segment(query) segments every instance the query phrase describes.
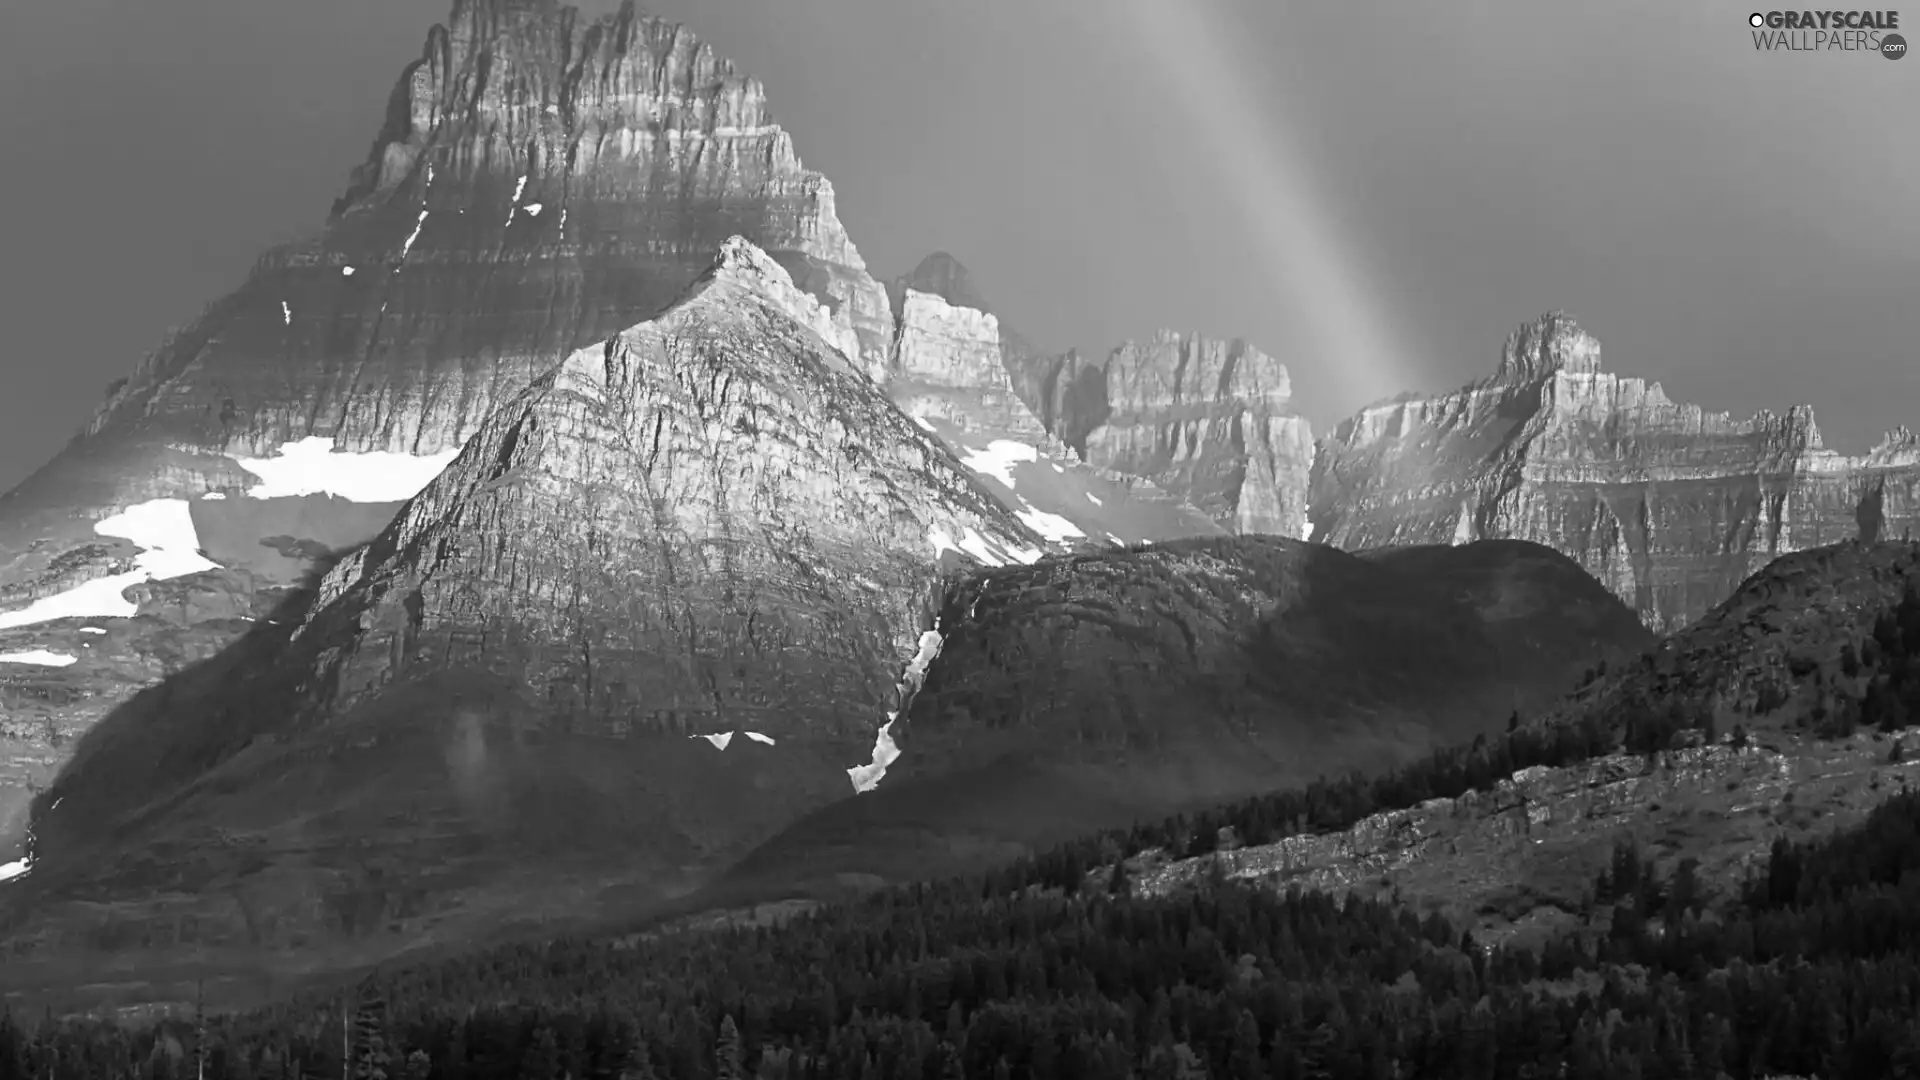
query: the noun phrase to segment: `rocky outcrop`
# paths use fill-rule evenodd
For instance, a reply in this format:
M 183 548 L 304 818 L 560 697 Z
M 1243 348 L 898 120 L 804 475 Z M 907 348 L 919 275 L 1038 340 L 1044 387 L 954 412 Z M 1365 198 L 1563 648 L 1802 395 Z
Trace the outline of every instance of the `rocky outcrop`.
M 1147 480 L 1190 503 L 1227 531 L 1299 537 L 1306 535 L 1305 487 L 1313 459 L 1313 441 L 1308 422 L 1290 412 L 1291 379 L 1283 365 L 1245 342 L 1164 331 L 1143 342 L 1128 342 L 1097 362 L 1074 351 L 1055 356 L 1010 354 L 1015 388 L 1049 430 L 1096 467 Z
M 1005 358 L 1012 336 L 991 310 L 965 267 L 949 253 L 937 252 L 926 257 L 914 270 L 887 283 L 896 335 L 886 382 L 894 401 L 911 416 L 940 419 L 966 429 L 1057 451 L 1061 450 L 1013 390 Z
M 1042 542 L 990 497 L 944 446 L 898 411 L 871 378 L 833 345 L 834 318 L 765 253 L 735 237 L 689 294 L 658 317 L 571 355 L 487 419 L 452 463 L 371 543 L 337 565 L 291 633 L 264 625 L 227 654 L 148 693 L 101 724 L 35 808 L 36 864 L 13 911 L 36 913 L 24 936 L 54 950 L 127 945 L 85 912 L 57 907 L 79 884 L 142 906 L 115 908 L 122 926 L 192 910 L 196 937 L 181 947 L 279 947 L 304 935 L 398 949 L 393 926 L 456 936 L 485 924 L 476 913 L 505 903 L 521 918 L 583 917 L 582 898 L 608 894 L 613 911 L 681 889 L 807 811 L 870 786 L 898 752 L 885 732 L 942 642 L 936 619 L 951 577 L 984 564 L 1038 560 Z M 131 850 L 162 854 L 166 887 L 123 874 Z
M 1743 579 L 1780 554 L 1858 537 L 1898 536 L 1920 523 L 1920 438 L 1901 430 L 1860 458 L 1825 449 L 1809 408 L 1738 419 L 1669 400 L 1658 384 L 1603 371 L 1599 344 L 1564 313 L 1555 311 L 1510 335 L 1495 374 L 1452 394 L 1405 398 L 1366 409 L 1323 440 L 1312 473 L 1309 514 L 1317 540 L 1351 549 L 1512 537 L 1543 543 L 1568 554 L 1635 608 L 1658 631 L 1685 625 L 1725 598 Z

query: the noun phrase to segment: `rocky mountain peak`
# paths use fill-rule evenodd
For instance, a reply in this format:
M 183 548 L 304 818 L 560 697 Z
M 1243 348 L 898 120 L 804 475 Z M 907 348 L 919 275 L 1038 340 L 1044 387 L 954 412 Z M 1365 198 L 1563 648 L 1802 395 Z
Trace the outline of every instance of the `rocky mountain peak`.
M 909 290 L 938 296 L 950 305 L 990 314 L 992 310 L 967 269 L 957 258 L 945 251 L 937 251 L 925 257 L 910 273 L 894 278 L 888 285 L 897 320 L 905 301 L 905 294 Z
M 1597 339 L 1580 328 L 1571 315 L 1561 310 L 1555 310 L 1521 326 L 1508 336 L 1503 346 L 1497 380 L 1505 382 L 1528 382 L 1541 380 L 1555 373 L 1589 374 L 1601 372 L 1601 347 Z

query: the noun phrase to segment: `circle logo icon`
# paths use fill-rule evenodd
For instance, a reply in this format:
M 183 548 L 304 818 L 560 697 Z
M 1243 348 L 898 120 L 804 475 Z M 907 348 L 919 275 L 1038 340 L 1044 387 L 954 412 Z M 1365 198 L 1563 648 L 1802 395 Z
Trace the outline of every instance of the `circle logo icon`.
M 1888 34 L 1881 38 L 1880 51 L 1885 58 L 1892 59 L 1902 58 L 1906 54 L 1907 46 L 1904 37 L 1898 34 Z
M 1764 26 L 1765 22 L 1765 16 L 1761 13 L 1755 12 L 1749 16 L 1749 22 L 1752 27 L 1757 28 Z

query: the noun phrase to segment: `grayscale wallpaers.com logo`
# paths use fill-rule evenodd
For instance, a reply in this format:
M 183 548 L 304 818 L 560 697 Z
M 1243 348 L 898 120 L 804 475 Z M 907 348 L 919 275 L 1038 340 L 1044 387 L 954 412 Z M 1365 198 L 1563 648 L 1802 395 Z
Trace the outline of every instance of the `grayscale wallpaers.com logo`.
M 1827 51 L 1855 52 L 1868 55 L 1876 53 L 1888 59 L 1901 59 L 1906 53 L 1906 41 L 1900 34 L 1891 32 L 1898 29 L 1900 14 L 1896 11 L 1774 11 L 1752 13 L 1749 18 L 1756 50 L 1792 52 Z

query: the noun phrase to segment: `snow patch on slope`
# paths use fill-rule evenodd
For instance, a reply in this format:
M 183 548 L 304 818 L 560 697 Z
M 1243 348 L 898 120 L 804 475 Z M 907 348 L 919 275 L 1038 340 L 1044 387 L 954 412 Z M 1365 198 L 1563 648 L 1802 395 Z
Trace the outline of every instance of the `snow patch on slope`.
M 528 179 L 526 175 L 522 175 L 517 180 L 512 197 L 509 214 L 505 223 L 507 227 L 511 225 L 519 208 L 519 202 Z
M 1063 543 L 1069 539 L 1086 536 L 1084 532 L 1070 521 L 1062 516 L 1034 509 L 1029 505 L 1028 509 L 1016 512 L 1016 516 L 1025 524 L 1051 543 Z
M 0 663 L 26 664 L 55 667 L 65 667 L 77 662 L 77 657 L 41 649 L 0 654 Z
M 1037 549 L 1018 548 L 1001 549 L 970 527 L 963 527 L 961 538 L 956 542 L 946 530 L 936 527 L 929 529 L 928 538 L 937 559 L 947 551 L 963 552 L 985 565 L 997 567 L 1008 565 L 1012 560 L 1028 565 L 1038 560 L 1044 553 Z
M 166 580 L 221 568 L 200 554 L 197 534 L 187 500 L 163 499 L 137 504 L 94 524 L 96 534 L 128 540 L 141 548 L 130 571 L 90 581 L 66 591 L 42 598 L 23 609 L 0 613 L 0 630 L 68 618 L 128 618 L 137 614 L 138 606 L 124 597 L 124 590 L 146 581 Z
M 250 498 L 268 498 L 328 494 L 363 503 L 400 502 L 415 497 L 458 456 L 458 447 L 425 457 L 385 451 L 361 453 L 334 452 L 332 438 L 315 436 L 284 444 L 274 457 L 257 459 L 235 458 L 237 465 L 261 479 L 261 483 L 248 491 Z
M 976 472 L 993 477 L 1012 490 L 1016 487 L 1011 471 L 1013 466 L 1020 463 L 1038 461 L 1039 450 L 1030 445 L 1010 440 L 993 440 L 983 451 L 966 450 L 961 462 Z
M 718 749 L 725 750 L 731 742 L 734 734 L 743 734 L 753 741 L 770 746 L 776 745 L 776 739 L 758 732 L 750 731 L 734 732 L 731 731 L 713 734 L 698 734 L 689 737 L 706 739 Z
M 429 215 L 429 211 L 423 208 L 419 213 L 414 227 L 403 243 L 400 254 L 401 260 L 405 259 L 419 236 Z
M 898 711 L 889 711 L 887 723 L 878 729 L 870 763 L 851 767 L 847 771 L 856 794 L 873 790 L 884 776 L 889 765 L 898 759 L 900 752 L 889 732 L 898 715 Z M 928 668 L 942 648 L 944 637 L 939 631 L 936 616 L 935 627 L 921 634 L 915 656 L 910 660 L 897 687 L 901 709 L 905 709 L 924 682 Z

